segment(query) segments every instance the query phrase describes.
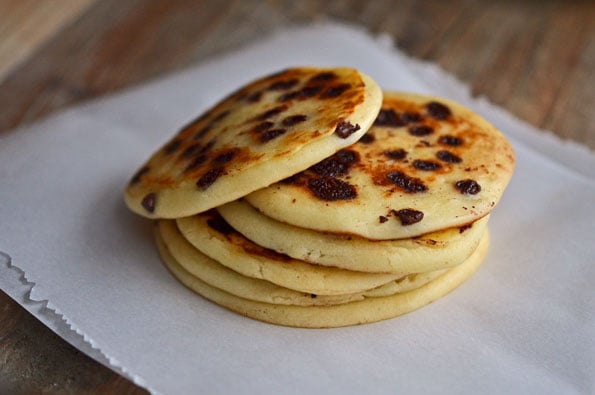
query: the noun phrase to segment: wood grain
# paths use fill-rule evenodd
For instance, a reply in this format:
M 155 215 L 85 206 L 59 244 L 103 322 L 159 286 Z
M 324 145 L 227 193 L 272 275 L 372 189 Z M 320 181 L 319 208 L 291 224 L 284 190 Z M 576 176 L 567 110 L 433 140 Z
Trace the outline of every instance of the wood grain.
M 69 106 L 107 94 L 195 64 L 215 54 L 234 49 L 287 26 L 331 19 L 360 25 L 375 33 L 388 33 L 402 50 L 412 56 L 436 63 L 468 84 L 475 95 L 483 95 L 535 126 L 551 130 L 559 136 L 583 143 L 595 150 L 595 1 L 487 1 L 475 0 L 381 1 L 337 0 L 267 1 L 135 0 L 69 1 L 3 0 L 0 7 L 0 130 L 4 132 Z M 55 335 L 0 291 L 0 392 L 19 393 L 41 392 L 58 393 L 140 393 L 144 391 L 80 353 Z

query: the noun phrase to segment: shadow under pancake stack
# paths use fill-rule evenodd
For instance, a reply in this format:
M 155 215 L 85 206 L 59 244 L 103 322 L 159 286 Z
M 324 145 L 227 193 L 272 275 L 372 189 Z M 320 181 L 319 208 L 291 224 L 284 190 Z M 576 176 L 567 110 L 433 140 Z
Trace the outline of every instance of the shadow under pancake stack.
M 484 259 L 489 245 L 488 220 L 512 176 L 515 162 L 513 148 L 503 135 L 477 114 L 450 100 L 413 94 L 382 91 L 371 78 L 352 68 L 293 68 L 251 82 L 221 101 L 200 117 L 186 126 L 149 159 L 131 179 L 124 196 L 129 209 L 155 221 L 156 242 L 163 261 L 177 279 L 201 296 L 242 315 L 280 325 L 315 328 L 355 325 L 387 319 L 415 310 L 449 293 L 471 276 Z

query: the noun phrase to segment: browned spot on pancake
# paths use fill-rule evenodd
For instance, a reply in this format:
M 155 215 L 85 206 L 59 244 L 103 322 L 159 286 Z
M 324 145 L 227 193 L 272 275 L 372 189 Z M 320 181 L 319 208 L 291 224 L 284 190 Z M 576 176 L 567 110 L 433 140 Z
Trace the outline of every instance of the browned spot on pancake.
M 380 223 L 384 223 L 388 221 L 388 218 L 385 216 L 379 216 L 379 221 Z
M 279 96 L 277 100 L 281 102 L 284 102 L 292 100 L 297 98 L 301 95 L 300 91 L 295 91 L 291 92 L 285 93 Z
M 373 125 L 379 126 L 383 126 L 398 127 L 405 126 L 405 124 L 398 115 L 393 109 L 388 109 L 384 108 L 380 110 L 380 111 Z
M 293 78 L 295 79 L 284 80 L 273 82 L 268 88 L 268 90 L 286 90 L 291 88 L 300 82 L 298 81 L 300 80 Z
M 302 114 L 297 114 L 299 115 L 295 115 L 287 117 L 282 121 L 283 126 L 292 126 L 305 121 L 307 118 L 307 116 Z
M 336 74 L 332 72 L 322 72 L 312 77 L 309 81 L 312 82 L 328 81 L 333 80 L 337 78 Z
M 182 152 L 181 156 L 185 158 L 190 158 L 200 153 L 201 153 L 204 148 L 201 144 L 198 143 L 194 143 L 189 146 Z
M 249 241 L 242 237 L 241 244 L 241 248 L 248 254 L 253 255 L 257 255 L 268 259 L 285 262 L 289 262 L 292 258 L 287 255 L 280 253 L 270 249 L 264 248 Z
M 413 161 L 413 167 L 414 167 L 419 170 L 426 171 L 433 171 L 441 168 L 440 164 L 436 162 L 427 160 L 418 160 L 420 159 Z
M 346 83 L 342 84 L 340 84 L 332 86 L 326 89 L 320 97 L 324 99 L 329 98 L 335 98 L 341 95 L 351 87 L 351 85 Z
M 393 210 L 393 212 L 400 220 L 402 225 L 406 226 L 420 222 L 424 216 L 423 212 L 413 209 L 407 208 L 396 211 L 398 210 Z
M 337 125 L 335 130 L 334 132 L 341 138 L 346 138 L 350 136 L 352 134 L 360 129 L 360 128 L 359 124 L 353 125 L 350 122 L 346 121 L 340 121 Z
M 200 189 L 205 190 L 209 188 L 223 173 L 223 167 L 216 167 L 209 170 L 198 180 L 196 184 Z
M 150 213 L 153 213 L 155 209 L 156 201 L 156 194 L 154 193 L 149 193 L 142 199 L 141 204 L 143 208 Z
M 286 110 L 287 110 L 288 106 L 283 105 L 271 109 L 265 112 L 256 118 L 259 120 L 265 120 L 273 117 L 277 115 Z
M 226 117 L 230 112 L 230 110 L 227 110 L 220 113 L 216 116 L 215 116 L 211 122 L 212 123 L 218 122 L 219 121 Z
M 129 183 L 129 185 L 134 185 L 140 182 L 141 178 L 148 173 L 149 173 L 150 169 L 150 167 L 148 166 L 144 166 L 135 173 L 131 179 Z
M 437 102 L 434 101 L 427 104 L 426 107 L 428 111 L 429 115 L 438 120 L 444 120 L 448 118 L 451 114 L 451 110 L 445 105 L 441 103 Z
M 459 228 L 459 233 L 461 234 L 465 232 L 466 230 L 470 229 L 473 225 L 473 223 L 468 223 L 470 224 L 467 224 Z
M 434 131 L 435 130 L 431 127 L 426 125 L 421 125 L 417 126 L 413 126 L 409 128 L 409 132 L 411 135 L 418 136 L 425 136 L 433 133 Z
M 369 144 L 375 141 L 375 136 L 369 133 L 367 133 L 363 135 L 358 142 L 365 144 Z
M 332 156 L 310 167 L 309 170 L 319 175 L 335 177 L 347 174 L 349 167 L 359 161 L 359 155 L 354 151 L 345 149 L 338 152 Z
M 462 162 L 462 159 L 458 156 L 446 150 L 440 150 L 442 151 L 438 151 L 436 155 L 438 159 L 448 163 L 458 163 Z
M 324 176 L 319 178 L 312 178 L 308 180 L 307 188 L 317 197 L 323 200 L 328 201 L 349 200 L 353 199 L 357 196 L 357 192 L 354 186 L 346 182 L 333 177 Z
M 400 160 L 404 159 L 407 155 L 407 151 L 403 149 L 396 149 L 392 150 L 386 150 L 382 153 L 389 158 L 395 160 Z
M 208 212 L 212 216 L 207 221 L 207 225 L 214 230 L 224 235 L 232 234 L 237 232 L 225 219 L 215 212 Z
M 231 149 L 217 155 L 213 160 L 213 163 L 219 165 L 224 164 L 232 160 L 237 153 L 238 149 Z
M 466 179 L 464 180 L 456 181 L 455 186 L 461 193 L 474 195 L 480 192 L 481 190 L 481 186 L 474 180 L 470 179 Z
M 411 177 L 399 171 L 387 173 L 386 177 L 391 181 L 397 186 L 405 192 L 409 193 L 413 193 L 424 192 L 428 189 L 421 179 L 417 178 Z
M 451 146 L 459 146 L 463 144 L 463 140 L 461 138 L 454 136 L 448 135 L 444 135 L 439 138 L 438 141 L 439 144 Z
M 323 87 L 323 86 L 319 85 L 316 85 L 312 86 L 307 86 L 303 88 L 299 91 L 299 95 L 304 98 L 308 98 L 313 97 L 322 91 Z
M 193 140 L 198 140 L 205 136 L 212 127 L 212 124 L 209 124 L 199 130 L 193 137 Z
M 264 143 L 284 134 L 287 132 L 287 129 L 281 128 L 277 129 L 272 129 L 265 132 L 260 136 L 260 142 Z

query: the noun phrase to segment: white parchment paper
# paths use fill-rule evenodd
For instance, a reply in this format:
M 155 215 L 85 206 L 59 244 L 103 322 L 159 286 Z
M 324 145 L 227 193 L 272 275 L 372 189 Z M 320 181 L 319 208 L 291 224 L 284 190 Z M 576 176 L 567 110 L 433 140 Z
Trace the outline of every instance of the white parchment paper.
M 122 373 L 153 392 L 170 394 L 193 393 L 225 394 L 234 393 L 335 394 L 366 393 L 593 393 L 595 378 L 595 155 L 585 148 L 539 133 L 483 100 L 471 99 L 463 86 L 433 66 L 406 58 L 384 39 L 375 39 L 358 30 L 333 23 L 285 31 L 264 41 L 181 73 L 60 114 L 0 138 L 0 287 L 57 333 L 96 359 Z M 303 330 L 274 326 L 244 318 L 203 300 L 179 284 L 161 264 L 153 244 L 150 223 L 130 213 L 123 204 L 122 191 L 133 171 L 181 126 L 217 100 L 254 77 L 295 65 L 340 65 L 357 67 L 373 77 L 383 88 L 430 93 L 458 100 L 477 110 L 507 134 L 515 146 L 518 163 L 514 178 L 491 219 L 492 243 L 487 260 L 471 280 L 446 297 L 414 313 L 396 319 L 364 326 L 327 330 Z

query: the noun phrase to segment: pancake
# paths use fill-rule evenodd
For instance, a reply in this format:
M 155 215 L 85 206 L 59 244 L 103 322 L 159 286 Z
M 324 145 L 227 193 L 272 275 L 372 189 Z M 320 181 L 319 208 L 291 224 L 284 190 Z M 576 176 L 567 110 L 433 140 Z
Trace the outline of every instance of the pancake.
M 487 227 L 489 215 L 465 226 L 435 232 L 410 239 L 372 241 L 356 236 L 324 233 L 290 225 L 272 219 L 260 213 L 246 202 L 238 200 L 216 208 L 230 225 L 254 243 L 301 260 L 321 265 L 337 267 L 349 270 L 377 273 L 414 273 L 425 272 L 448 268 L 459 264 L 467 258 L 476 248 Z M 177 221 L 190 231 L 193 221 L 189 218 Z
M 377 240 L 388 240 L 414 237 L 439 230 L 466 225 L 486 216 L 498 202 L 513 173 L 515 162 L 513 149 L 505 137 L 483 118 L 454 102 L 433 97 L 402 93 L 385 93 L 382 108 L 372 128 L 354 145 L 344 149 L 300 173 L 248 195 L 245 200 L 268 217 L 296 226 L 319 231 L 354 235 Z
M 161 220 L 156 227 L 155 237 L 161 254 L 170 255 L 185 270 L 191 275 L 211 286 L 245 299 L 273 304 L 304 306 L 324 306 L 341 304 L 361 300 L 368 296 L 373 297 L 390 295 L 420 287 L 442 274 L 443 270 L 420 275 L 409 275 L 370 290 L 356 293 L 335 295 L 321 295 L 297 291 L 281 287 L 267 281 L 244 276 L 218 263 L 194 248 L 179 235 L 175 236 L 175 226 L 173 221 Z
M 372 79 L 356 70 L 345 68 L 322 69 L 318 68 L 293 68 L 252 82 L 218 103 L 180 131 L 148 160 L 133 176 L 125 191 L 125 201 L 130 209 L 140 215 L 150 218 L 176 218 L 196 214 L 233 200 L 299 172 L 357 141 L 371 125 L 380 108 L 383 93 Z
M 191 274 L 178 263 L 158 239 L 158 244 L 163 261 L 177 279 L 190 289 L 215 303 L 245 316 L 255 319 L 275 324 L 295 327 L 312 328 L 325 328 L 364 324 L 393 318 L 420 308 L 442 297 L 453 290 L 470 277 L 481 264 L 487 252 L 489 242 L 487 232 L 477 250 L 462 264 L 450 269 L 446 273 L 422 286 L 410 291 L 389 296 L 368 298 L 358 301 L 328 306 L 298 306 L 274 304 L 258 302 L 236 296 L 208 284 Z
M 245 276 L 265 280 L 286 288 L 317 295 L 331 295 L 346 294 L 364 291 L 377 287 L 410 273 L 385 274 L 381 273 L 366 273 L 310 264 L 259 246 L 248 240 L 229 226 L 214 210 L 198 215 L 177 220 L 178 230 L 175 226 L 165 223 L 162 227 L 162 235 L 168 238 L 168 242 L 175 243 L 179 245 L 189 242 L 198 250 L 223 265 Z

